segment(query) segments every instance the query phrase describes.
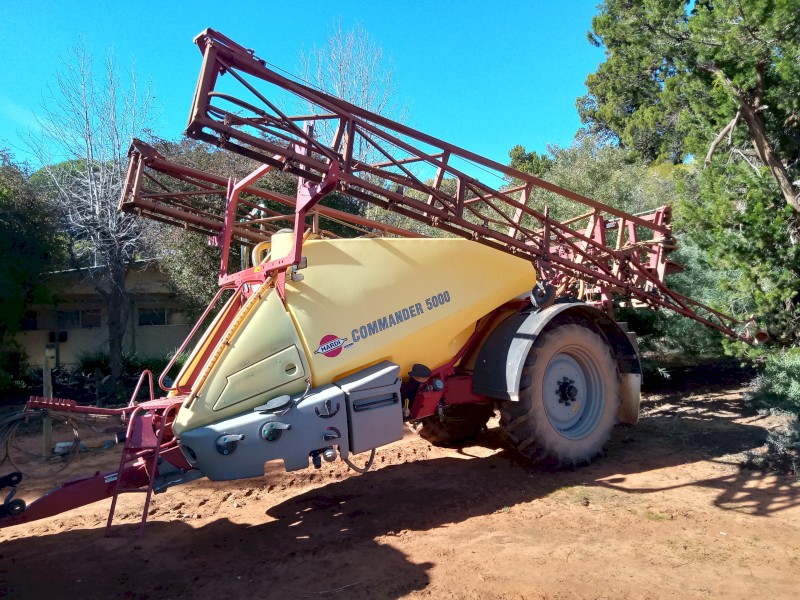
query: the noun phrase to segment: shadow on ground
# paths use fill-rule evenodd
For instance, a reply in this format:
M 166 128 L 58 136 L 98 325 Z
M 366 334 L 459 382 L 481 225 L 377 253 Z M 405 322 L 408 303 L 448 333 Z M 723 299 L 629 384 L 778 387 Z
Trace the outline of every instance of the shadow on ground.
M 136 525 L 120 525 L 115 531 L 126 539 L 104 538 L 102 527 L 67 531 L 47 536 L 7 541 L 0 549 L 0 596 L 12 598 L 52 597 L 52 590 L 58 590 L 58 597 L 113 598 L 302 597 L 399 598 L 429 585 L 432 562 L 414 563 L 400 551 L 381 540 L 404 531 L 428 531 L 548 496 L 556 490 L 575 485 L 611 488 L 631 494 L 646 494 L 671 488 L 629 488 L 623 484 L 631 474 L 705 460 L 725 461 L 728 456 L 761 446 L 767 432 L 761 425 L 734 422 L 743 415 L 740 401 L 722 388 L 712 388 L 689 394 L 657 397 L 645 403 L 641 423 L 635 428 L 618 427 L 603 459 L 575 471 L 552 472 L 522 463 L 513 452 L 504 449 L 498 432 L 492 429 L 462 449 L 460 458 L 451 456 L 384 467 L 364 476 L 355 476 L 306 491 L 275 506 L 265 506 L 265 523 L 249 527 L 221 519 L 195 529 L 181 521 L 149 523 L 145 541 L 135 541 Z M 689 484 L 717 491 L 715 505 L 728 511 L 747 506 L 752 514 L 768 515 L 799 503 L 798 489 L 753 471 L 735 469 L 729 474 Z M 469 457 L 476 445 L 502 450 L 488 457 Z M 42 582 L 33 573 L 46 573 L 48 594 L 42 593 Z M 186 488 L 186 493 L 203 494 L 202 487 Z M 95 560 L 82 560 L 88 545 Z M 48 566 L 36 564 L 45 555 Z

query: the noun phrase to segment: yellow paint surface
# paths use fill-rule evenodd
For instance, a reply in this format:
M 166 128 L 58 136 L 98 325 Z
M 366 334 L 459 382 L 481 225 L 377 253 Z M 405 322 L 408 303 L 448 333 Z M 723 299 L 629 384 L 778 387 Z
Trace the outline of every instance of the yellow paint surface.
M 474 330 L 478 320 L 502 304 L 530 290 L 536 282 L 532 263 L 466 240 L 458 239 L 354 239 L 350 240 L 310 240 L 304 245 L 303 254 L 308 259 L 308 267 L 302 270 L 304 281 L 287 283 L 287 301 L 309 358 L 314 385 L 318 386 L 380 360 L 389 360 L 399 364 L 404 375 L 415 361 L 434 368 L 449 361 L 463 345 Z M 336 357 L 318 353 L 322 340 L 330 334 L 345 340 L 343 349 Z
M 228 345 L 220 355 L 202 384 L 180 410 L 174 426 L 176 433 L 234 416 L 258 406 L 279 395 L 296 393 L 305 390 L 309 367 L 293 322 L 280 299 L 274 290 L 269 290 L 241 323 Z

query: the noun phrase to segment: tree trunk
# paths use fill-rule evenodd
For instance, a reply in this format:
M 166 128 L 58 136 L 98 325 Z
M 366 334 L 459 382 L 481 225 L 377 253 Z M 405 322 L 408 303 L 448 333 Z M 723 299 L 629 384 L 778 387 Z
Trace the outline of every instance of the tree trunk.
M 768 166 L 774 178 L 778 184 L 785 200 L 796 212 L 800 213 L 800 201 L 795 187 L 784 164 L 774 153 L 770 145 L 761 112 L 765 108 L 762 104 L 764 87 L 764 70 L 766 66 L 765 62 L 759 63 L 756 68 L 757 84 L 751 98 L 731 81 L 720 67 L 712 62 L 698 66 L 702 69 L 719 77 L 733 94 L 739 104 L 739 111 L 748 127 L 751 141 L 761 161 Z
M 126 326 L 129 308 L 125 286 L 126 265 L 111 265 L 111 275 L 110 288 L 107 298 L 108 321 L 107 328 L 108 336 L 109 358 L 110 377 L 105 396 L 113 397 L 117 390 L 123 371 L 123 341 L 126 330 Z M 105 400 L 101 399 L 101 403 Z
M 761 116 L 759 112 L 740 97 L 740 108 L 742 116 L 747 124 L 750 134 L 751 140 L 760 160 L 769 167 L 774 178 L 777 182 L 786 201 L 795 211 L 800 212 L 800 201 L 790 177 L 784 165 L 774 154 L 767 138 L 766 129 Z

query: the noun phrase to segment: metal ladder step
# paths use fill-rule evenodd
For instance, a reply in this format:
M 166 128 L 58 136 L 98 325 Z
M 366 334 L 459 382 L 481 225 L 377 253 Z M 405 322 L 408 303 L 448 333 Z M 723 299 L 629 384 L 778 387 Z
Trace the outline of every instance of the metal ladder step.
M 106 536 L 110 535 L 113 520 L 119 495 L 124 493 L 141 492 L 146 494 L 139 530 L 139 538 L 143 536 L 154 485 L 165 430 L 171 414 L 177 410 L 181 403 L 173 398 L 147 402 L 138 405 L 130 416 L 124 444 L 116 477 L 106 528 Z M 147 478 L 147 485 L 143 488 L 141 484 L 125 487 L 128 482 L 126 475 L 130 466 L 143 463 Z M 155 416 L 159 417 L 157 423 Z

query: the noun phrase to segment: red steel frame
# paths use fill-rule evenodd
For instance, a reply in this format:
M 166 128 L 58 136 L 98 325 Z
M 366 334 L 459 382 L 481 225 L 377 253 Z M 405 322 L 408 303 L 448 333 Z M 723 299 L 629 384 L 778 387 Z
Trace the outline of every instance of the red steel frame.
M 225 239 L 236 237 L 249 244 L 254 236 L 266 239 L 270 231 L 255 233 L 254 220 L 264 224 L 270 217 L 247 221 L 237 219 L 238 191 L 254 192 L 251 184 L 272 167 L 298 176 L 307 186 L 320 185 L 450 234 L 466 238 L 532 261 L 543 279 L 553 284 L 560 293 L 576 296 L 613 314 L 614 303 L 670 309 L 748 343 L 763 338 L 761 332 L 751 335 L 749 325 L 669 289 L 663 278 L 680 268 L 668 259 L 675 246 L 670 224 L 670 209 L 664 206 L 646 215 L 633 215 L 506 166 L 393 121 L 280 75 L 255 54 L 210 28 L 194 40 L 204 55 L 186 134 L 260 162 L 263 166 L 237 185 L 228 187 L 226 197 Z M 550 217 L 547 206 L 535 207 L 534 197 L 546 192 L 586 208 L 579 216 L 560 222 Z M 290 264 L 297 267 L 305 215 L 314 203 L 297 198 L 294 217 L 295 245 Z M 126 189 L 122 206 L 159 217 L 171 207 L 146 208 L 133 180 Z M 298 124 L 321 122 L 335 123 L 335 132 L 324 140 Z M 476 169 L 487 171 L 505 184 L 493 187 L 466 173 Z M 313 115 L 289 116 L 277 106 L 291 104 L 312 108 Z M 243 97 L 216 90 L 223 73 L 231 79 Z M 359 159 L 357 149 L 366 147 L 379 161 Z M 374 221 L 362 225 L 394 234 Z M 274 264 L 269 266 L 284 273 L 288 265 Z M 194 216 L 186 222 L 199 226 Z M 416 231 L 406 230 L 403 235 L 416 235 Z M 736 331 L 736 325 L 745 325 L 744 331 Z M 193 213 L 184 201 L 183 210 Z
M 164 158 L 155 148 L 139 140 L 134 140 L 129 151 L 128 175 L 119 207 L 122 211 L 134 213 L 164 223 L 207 235 L 215 245 L 221 245 L 225 229 L 225 218 L 234 204 L 227 202 L 229 180 L 224 177 L 175 163 Z M 235 204 L 235 219 L 228 219 L 232 224 L 229 236 L 232 241 L 248 244 L 269 241 L 271 235 L 283 226 L 294 224 L 296 199 L 267 189 L 253 186 L 239 186 L 239 199 Z M 329 231 L 319 229 L 320 219 L 350 227 L 355 235 L 377 235 L 384 234 L 412 237 L 425 237 L 420 234 L 325 206 L 316 205 L 312 211 L 314 217 L 311 226 L 315 232 L 330 238 L 338 237 Z M 272 201 L 293 211 L 287 214 L 265 207 L 263 201 Z

